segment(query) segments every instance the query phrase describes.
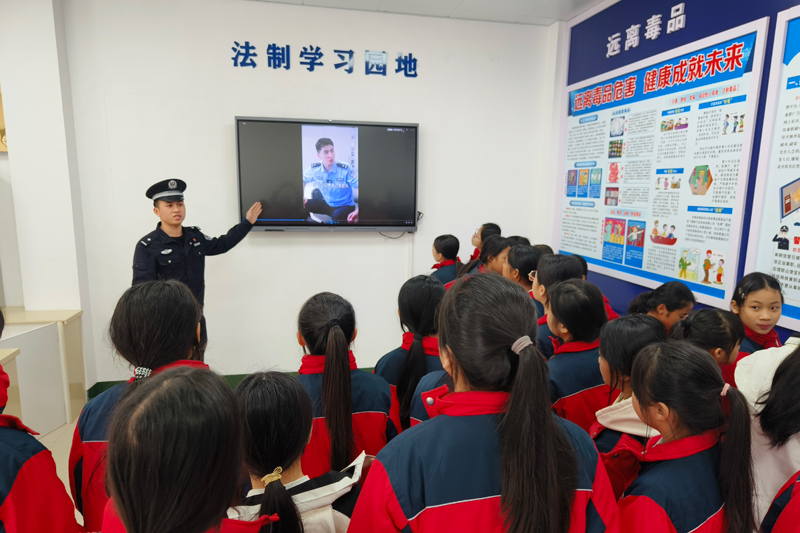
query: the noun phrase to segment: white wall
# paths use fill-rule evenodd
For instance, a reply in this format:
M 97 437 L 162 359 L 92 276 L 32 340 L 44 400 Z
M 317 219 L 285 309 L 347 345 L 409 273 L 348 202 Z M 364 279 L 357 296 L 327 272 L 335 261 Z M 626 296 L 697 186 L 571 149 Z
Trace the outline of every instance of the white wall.
M 360 366 L 370 366 L 401 341 L 396 311 L 397 290 L 410 275 L 429 272 L 431 243 L 438 234 L 453 233 L 462 240 L 462 259 L 469 255 L 471 232 L 485 220 L 500 223 L 505 234 L 550 236 L 538 228 L 532 182 L 541 175 L 543 151 L 535 134 L 555 80 L 546 60 L 558 42 L 549 28 L 325 9 L 237 0 L 110 1 L 106 0 L 66 0 L 64 10 L 77 144 L 94 337 L 85 341 L 94 345 L 98 381 L 118 379 L 128 371 L 112 358 L 104 331 L 118 296 L 130 285 L 134 245 L 157 221 L 143 192 L 150 184 L 173 175 L 187 180 L 187 223 L 200 226 L 206 233 L 221 234 L 237 221 L 237 197 L 234 128 L 235 115 L 368 121 L 416 122 L 420 124 L 419 208 L 425 215 L 417 234 L 394 241 L 375 234 L 299 235 L 255 232 L 227 255 L 209 258 L 206 265 L 206 311 L 211 339 L 207 359 L 216 370 L 232 375 L 272 366 L 294 371 L 302 354 L 294 338 L 296 314 L 305 299 L 321 290 L 338 292 L 353 301 L 361 331 L 355 349 Z M 390 61 L 399 50 L 419 58 L 419 78 L 365 76 L 361 67 L 364 49 L 387 50 Z M 248 40 L 259 48 L 258 68 L 232 68 L 233 40 Z M 268 70 L 264 51 L 272 42 L 292 45 L 292 70 Z M 297 52 L 309 43 L 323 48 L 325 67 L 311 74 L 298 64 Z M 356 70 L 351 76 L 330 68 L 334 47 L 356 50 Z
M 2 272 L 2 290 L 4 306 L 23 306 L 23 295 L 17 231 L 8 157 L 8 153 L 0 153 L 0 272 Z

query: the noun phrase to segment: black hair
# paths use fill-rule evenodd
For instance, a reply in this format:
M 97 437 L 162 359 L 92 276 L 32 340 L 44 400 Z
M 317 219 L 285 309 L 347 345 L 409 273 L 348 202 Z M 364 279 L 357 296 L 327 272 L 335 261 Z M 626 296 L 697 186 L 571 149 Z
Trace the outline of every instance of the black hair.
M 573 254 L 573 257 L 578 260 L 581 264 L 582 268 L 583 276 L 585 279 L 588 275 L 589 270 L 588 268 L 588 264 L 583 256 L 577 254 Z
M 543 255 L 552 255 L 555 253 L 551 246 L 550 246 L 546 244 L 537 244 L 533 246 L 539 249 L 543 252 Z
M 548 291 L 548 299 L 550 311 L 555 319 L 566 327 L 572 337 L 572 341 L 591 342 L 599 339 L 601 328 L 608 320 L 602 293 L 593 283 L 580 279 L 570 279 L 554 284 Z
M 758 415 L 763 432 L 768 436 L 772 447 L 782 446 L 788 442 L 792 437 L 800 432 L 800 346 L 781 362 L 774 374 L 770 391 L 766 393 L 759 399 L 758 404 L 762 407 Z
M 689 304 L 695 305 L 696 301 L 693 293 L 686 285 L 679 281 L 671 281 L 661 285 L 654 290 L 642 292 L 629 303 L 628 314 L 645 314 L 652 310 L 656 310 L 663 303 L 666 307 L 667 311 L 672 312 L 685 307 Z
M 449 234 L 439 236 L 434 240 L 433 245 L 434 249 L 439 253 L 443 255 L 446 260 L 456 260 L 459 252 L 460 246 L 458 238 Z
M 740 279 L 734 290 L 732 301 L 736 303 L 738 307 L 743 307 L 746 299 L 749 294 L 753 292 L 765 289 L 772 289 L 778 291 L 781 296 L 781 302 L 783 303 L 784 299 L 780 282 L 772 276 L 761 272 L 751 272 Z
M 322 148 L 329 145 L 334 147 L 334 145 L 333 141 L 329 138 L 320 138 L 317 142 L 315 146 L 316 148 L 316 152 L 319 153 Z
M 511 246 L 523 245 L 530 246 L 530 241 L 528 238 L 520 236 L 511 236 L 506 238 L 511 242 Z
M 529 278 L 529 274 L 536 271 L 538 267 L 539 259 L 542 255 L 542 251 L 532 246 L 520 245 L 512 246 L 508 254 L 507 261 L 511 268 L 519 271 L 519 276 L 520 280 L 524 286 L 530 289 L 532 283 Z
M 600 354 L 608 364 L 614 382 L 611 389 L 617 389 L 619 377 L 630 377 L 634 360 L 641 349 L 648 345 L 667 340 L 667 333 L 663 324 L 657 318 L 647 315 L 640 314 L 636 315 L 627 315 L 607 322 L 601 327 L 599 350 Z
M 550 288 L 556 283 L 572 279 L 581 279 L 582 275 L 582 268 L 579 261 L 569 255 L 563 255 L 550 254 L 540 257 L 537 267 L 537 272 L 536 276 L 538 283 L 546 289 L 548 302 Z
M 729 531 L 743 533 L 757 530 L 752 509 L 752 497 L 754 485 L 751 452 L 751 424 L 750 411 L 746 398 L 735 388 L 728 388 L 725 397 L 720 396 L 726 385 L 719 366 L 709 353 L 689 341 L 669 341 L 648 345 L 637 356 L 632 368 L 631 383 L 634 393 L 642 408 L 662 402 L 676 414 L 681 423 L 692 436 L 717 429 L 725 433 L 720 445 L 719 485 L 729 524 Z M 722 405 L 727 401 L 729 406 Z
M 152 532 L 170 532 L 203 533 L 220 524 L 239 488 L 239 476 L 242 463 L 242 428 L 233 392 L 222 378 L 209 370 L 183 367 L 163 372 L 146 380 L 118 403 L 111 420 L 108 435 L 106 482 L 118 514 L 126 530 L 131 533 Z
M 462 375 L 473 391 L 503 391 L 511 393 L 500 423 L 502 488 L 501 493 L 502 514 L 508 533 L 519 533 L 532 531 L 565 532 L 569 529 L 571 508 L 577 485 L 577 463 L 576 454 L 565 434 L 557 424 L 550 406 L 547 365 L 534 344 L 523 349 L 517 354 L 510 349 L 517 340 L 536 331 L 537 314 L 528 294 L 518 285 L 500 276 L 475 276 L 453 285 L 442 302 L 438 319 L 440 349 L 445 350 L 454 358 L 454 379 Z
M 481 226 L 480 231 L 480 236 L 482 244 L 489 236 L 496 235 L 501 235 L 501 229 L 499 225 L 489 222 L 491 223 L 485 223 Z
M 677 322 L 673 325 L 670 334 L 671 338 L 678 340 L 688 340 L 705 350 L 712 350 L 719 348 L 730 354 L 733 350 L 745 337 L 744 327 L 739 317 L 730 311 L 718 309 L 702 309 L 693 312 L 684 319 Z
M 456 270 L 459 277 L 469 272 L 479 264 L 488 264 L 490 260 L 500 254 L 505 249 L 510 247 L 510 244 L 506 238 L 499 235 L 491 235 L 483 240 L 479 258 L 462 265 Z
M 439 305 L 446 292 L 443 284 L 436 277 L 425 275 L 420 275 L 410 279 L 404 283 L 400 290 L 398 298 L 398 305 L 401 324 L 403 328 L 414 335 L 414 340 L 408 350 L 400 368 L 397 385 L 397 394 L 399 405 L 400 419 L 403 430 L 410 426 L 410 417 L 411 405 L 415 390 L 420 380 L 427 372 L 427 356 L 424 352 L 422 342 L 423 338 L 437 334 L 435 318 Z
M 0 335 L 1 337 L 4 329 L 5 321 L 2 309 L 0 309 Z
M 326 355 L 323 373 L 321 400 L 331 445 L 331 470 L 341 470 L 348 466 L 353 457 L 355 447 L 352 424 L 352 395 L 349 359 L 349 347 L 356 328 L 355 313 L 351 304 L 339 295 L 327 292 L 323 292 L 311 297 L 303 306 L 298 316 L 298 330 L 305 341 L 311 355 Z
M 313 414 L 311 399 L 298 380 L 281 372 L 259 372 L 248 376 L 238 385 L 235 392 L 244 429 L 244 466 L 252 476 L 260 478 L 272 473 L 279 467 L 285 472 L 303 455 L 311 433 Z M 274 481 L 266 485 L 261 501 L 259 516 L 278 514 L 280 520 L 271 526 L 270 533 L 300 533 L 304 531 L 301 518 L 291 496 L 280 481 Z
M 198 339 L 197 329 L 202 317 L 202 308 L 188 287 L 178 280 L 154 280 L 131 287 L 121 296 L 112 315 L 108 330 L 110 339 L 116 352 L 135 368 L 142 367 L 154 370 L 179 360 L 189 359 L 202 361 L 205 347 Z M 135 380 L 135 385 L 142 380 Z

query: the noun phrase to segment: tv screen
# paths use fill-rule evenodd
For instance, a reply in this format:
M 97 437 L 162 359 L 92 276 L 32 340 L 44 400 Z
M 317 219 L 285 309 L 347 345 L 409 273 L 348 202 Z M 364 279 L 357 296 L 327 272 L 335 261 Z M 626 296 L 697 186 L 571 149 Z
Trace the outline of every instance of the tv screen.
M 254 229 L 279 231 L 340 230 L 399 230 L 411 232 L 416 231 L 417 149 L 417 125 L 236 117 L 236 127 L 240 212 L 242 220 L 253 202 L 261 201 L 263 209 Z

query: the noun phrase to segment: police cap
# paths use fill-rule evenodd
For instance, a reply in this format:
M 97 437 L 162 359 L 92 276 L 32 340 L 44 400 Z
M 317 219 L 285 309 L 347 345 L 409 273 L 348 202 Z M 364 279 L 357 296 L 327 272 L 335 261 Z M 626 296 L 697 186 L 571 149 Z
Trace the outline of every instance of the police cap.
M 183 201 L 183 194 L 187 187 L 186 183 L 183 180 L 172 178 L 156 183 L 149 188 L 146 193 L 147 198 L 154 200 L 161 200 L 169 202 L 176 201 Z

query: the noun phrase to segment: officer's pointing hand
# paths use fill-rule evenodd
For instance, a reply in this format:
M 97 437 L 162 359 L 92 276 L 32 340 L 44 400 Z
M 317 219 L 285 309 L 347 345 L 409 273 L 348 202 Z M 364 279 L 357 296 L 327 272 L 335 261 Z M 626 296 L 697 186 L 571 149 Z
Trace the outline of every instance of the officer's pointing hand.
M 246 214 L 246 220 L 252 224 L 255 224 L 259 215 L 261 214 L 262 210 L 262 206 L 260 202 L 255 202 Z

